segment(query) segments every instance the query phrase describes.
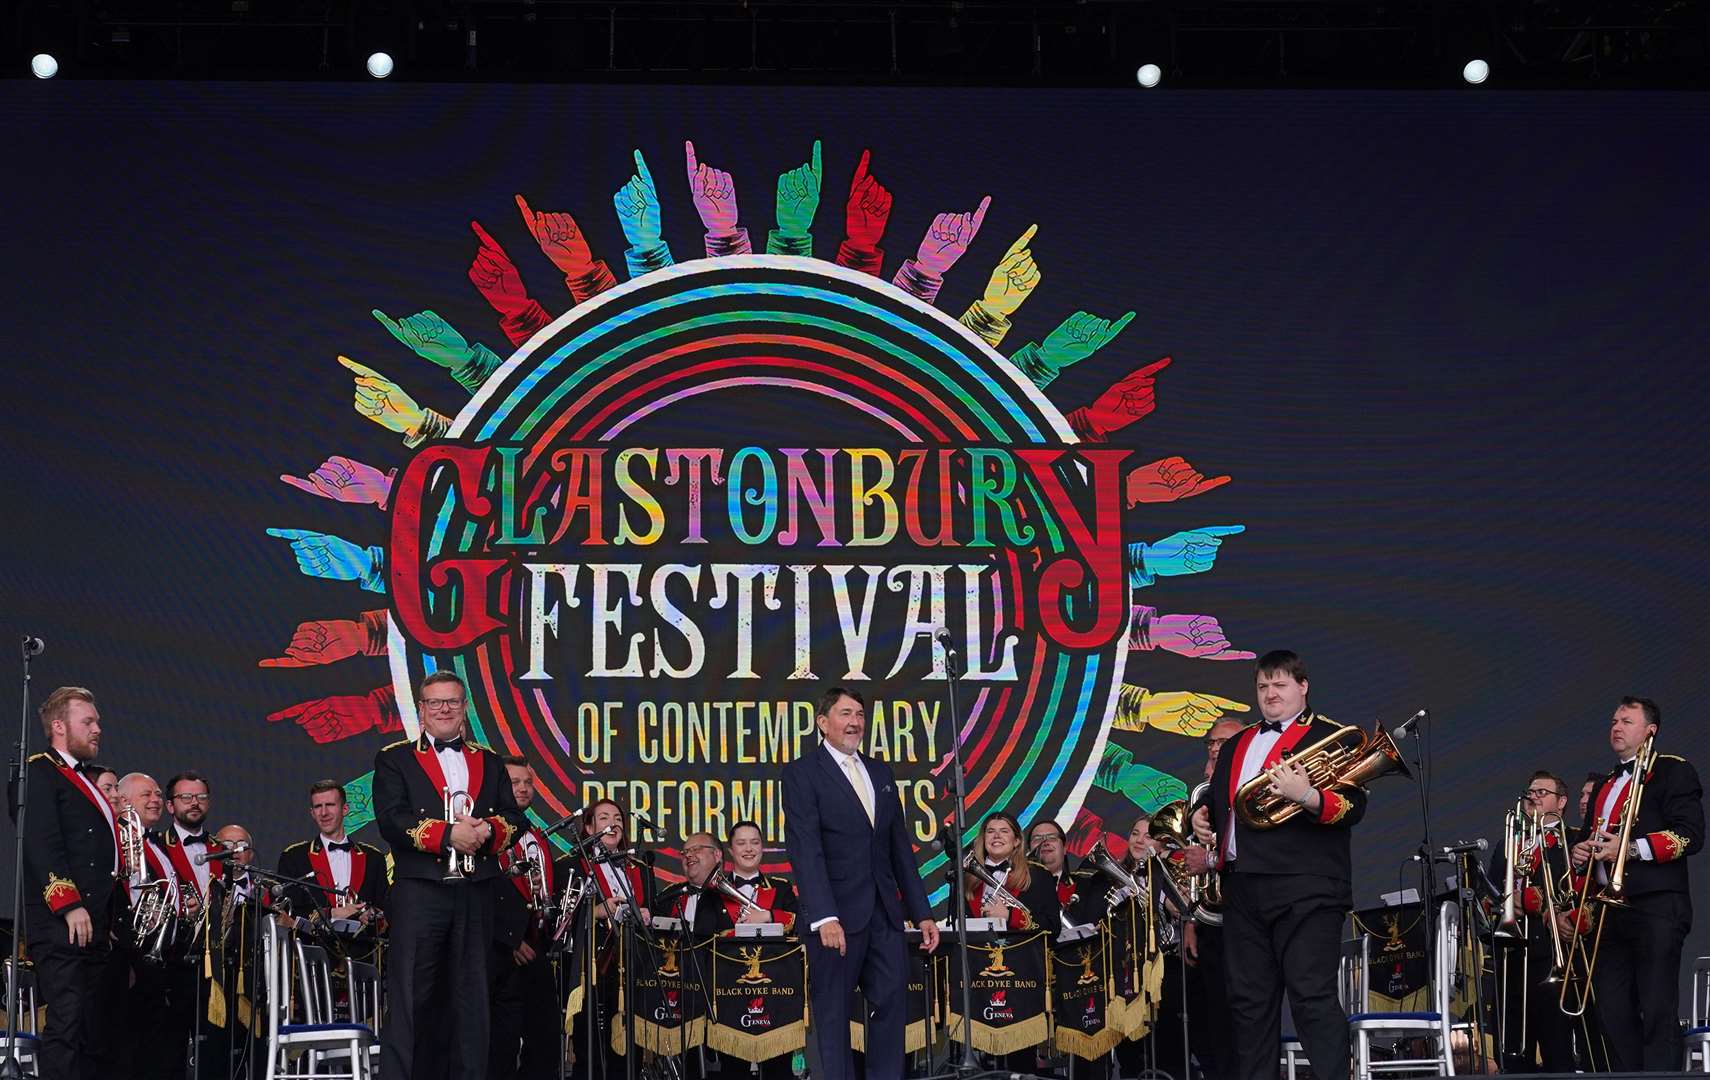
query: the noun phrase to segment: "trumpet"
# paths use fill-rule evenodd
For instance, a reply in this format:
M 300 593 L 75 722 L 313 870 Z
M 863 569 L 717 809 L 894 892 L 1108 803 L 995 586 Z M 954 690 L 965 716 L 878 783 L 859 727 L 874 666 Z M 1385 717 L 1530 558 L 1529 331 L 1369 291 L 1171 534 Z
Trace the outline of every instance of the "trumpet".
M 557 914 L 552 937 L 554 943 L 561 941 L 571 929 L 580 907 L 593 886 L 592 876 L 581 872 L 572 865 L 566 871 L 567 877 L 565 886 L 557 902 Z
M 739 904 L 742 917 L 757 913 L 770 916 L 768 912 L 746 896 L 735 886 L 729 880 L 723 869 L 719 868 L 714 871 L 703 886 L 703 890 L 711 890 Z
M 442 791 L 444 819 L 449 827 L 460 819 L 473 814 L 474 802 L 468 792 L 444 787 Z M 447 845 L 449 851 L 446 872 L 442 880 L 449 882 L 461 881 L 473 874 L 475 868 L 473 855 L 463 854 L 450 847 L 448 838 Z
M 1007 908 L 1018 910 L 1031 918 L 1031 913 L 1027 907 L 1004 887 L 985 867 L 978 857 L 970 850 L 964 859 L 963 866 L 964 871 L 974 877 L 993 892 L 994 899 Z
M 1592 982 L 1609 907 L 1627 907 L 1625 878 L 1628 858 L 1647 776 L 1656 762 L 1655 734 L 1645 739 L 1636 756 L 1616 838 L 1617 854 L 1608 874 L 1608 882 L 1594 895 L 1590 887 L 1596 875 L 1595 859 L 1586 865 L 1584 882 L 1579 890 L 1577 910 L 1582 910 L 1590 903 L 1595 903 L 1594 929 L 1581 932 L 1576 918 L 1574 932 L 1566 945 L 1564 976 L 1559 1002 L 1564 1013 L 1574 1017 L 1583 1016 L 1590 1002 Z M 1583 978 L 1576 1004 L 1570 1006 L 1569 1000 L 1577 980 Z M 1572 970 L 1576 956 L 1581 960 L 1582 976 L 1574 976 Z M 1592 834 L 1600 833 L 1608 823 L 1599 817 Z M 1588 933 L 1593 938 L 1589 949 L 1583 941 Z
M 1304 767 L 1313 787 L 1320 790 L 1361 788 L 1369 781 L 1390 774 L 1411 776 L 1390 733 L 1378 722 L 1370 738 L 1353 725 L 1339 725 L 1333 733 L 1292 756 L 1289 760 Z M 1271 829 L 1302 813 L 1302 806 L 1270 792 L 1271 774 L 1266 769 L 1242 785 L 1235 797 L 1235 811 L 1242 824 L 1254 829 Z
M 521 860 L 512 864 L 507 870 L 511 875 L 525 878 L 530 892 L 526 907 L 534 915 L 544 914 L 552 903 L 544 862 L 544 856 L 538 846 L 523 844 Z

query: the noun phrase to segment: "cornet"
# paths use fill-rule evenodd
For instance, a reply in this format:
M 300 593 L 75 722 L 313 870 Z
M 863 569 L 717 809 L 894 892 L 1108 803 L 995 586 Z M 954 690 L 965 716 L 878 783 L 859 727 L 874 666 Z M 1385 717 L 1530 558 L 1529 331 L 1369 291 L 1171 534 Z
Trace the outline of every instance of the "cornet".
M 474 805 L 473 798 L 465 791 L 454 791 L 446 787 L 442 788 L 444 819 L 448 825 L 447 836 L 448 857 L 447 868 L 443 880 L 448 882 L 461 881 L 475 872 L 474 855 L 462 854 L 449 846 L 449 828 L 461 818 L 469 816 L 473 813 Z
M 964 871 L 976 878 L 987 888 L 992 890 L 994 899 L 1004 906 L 1020 911 L 1031 918 L 1031 913 L 1025 905 L 1005 888 L 985 867 L 978 857 L 970 850 L 964 860 L 963 867 Z
M 730 881 L 722 868 L 714 871 L 705 884 L 702 889 L 714 891 L 740 905 L 742 917 L 755 913 L 768 914 L 766 910 L 748 898 L 735 886 Z

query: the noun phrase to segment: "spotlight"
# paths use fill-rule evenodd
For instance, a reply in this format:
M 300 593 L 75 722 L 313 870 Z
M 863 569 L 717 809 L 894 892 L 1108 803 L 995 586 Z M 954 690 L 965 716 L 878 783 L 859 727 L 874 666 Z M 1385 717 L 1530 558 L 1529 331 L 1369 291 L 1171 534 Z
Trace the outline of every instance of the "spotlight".
M 1148 63 L 1141 66 L 1137 71 L 1137 80 L 1142 87 L 1149 88 L 1157 87 L 1161 80 L 1161 69 L 1157 64 Z
M 375 79 L 386 79 L 394 71 L 394 60 L 387 52 L 376 52 L 369 55 L 366 62 L 367 73 Z
M 1489 76 L 1490 72 L 1489 64 L 1484 60 L 1475 58 L 1467 62 L 1462 71 L 1463 79 L 1469 84 L 1477 85 L 1485 82 Z
M 58 61 L 53 55 L 46 53 L 38 53 L 31 58 L 30 67 L 33 75 L 40 79 L 51 79 L 58 73 L 59 67 Z

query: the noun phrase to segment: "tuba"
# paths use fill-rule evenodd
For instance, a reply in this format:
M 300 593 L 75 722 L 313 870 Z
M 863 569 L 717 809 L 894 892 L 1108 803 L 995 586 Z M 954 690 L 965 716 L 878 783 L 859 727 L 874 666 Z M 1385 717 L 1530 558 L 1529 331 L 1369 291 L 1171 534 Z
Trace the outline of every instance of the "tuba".
M 1390 774 L 1412 777 L 1390 733 L 1378 721 L 1370 738 L 1353 725 L 1338 725 L 1333 733 L 1293 755 L 1289 760 L 1304 767 L 1313 787 L 1320 790 L 1361 788 L 1369 781 Z M 1266 769 L 1238 789 L 1234 803 L 1235 812 L 1241 823 L 1252 829 L 1271 829 L 1302 813 L 1303 807 L 1270 792 L 1271 774 Z
M 767 910 L 760 907 L 753 901 L 749 899 L 736 887 L 732 884 L 722 867 L 712 872 L 702 889 L 716 892 L 722 896 L 739 904 L 743 917 L 756 912 L 765 914 Z
M 1017 910 L 1030 917 L 1031 913 L 1024 903 L 1011 894 L 987 869 L 971 849 L 964 858 L 963 867 L 964 871 L 975 878 L 992 891 L 996 900 L 1006 907 Z

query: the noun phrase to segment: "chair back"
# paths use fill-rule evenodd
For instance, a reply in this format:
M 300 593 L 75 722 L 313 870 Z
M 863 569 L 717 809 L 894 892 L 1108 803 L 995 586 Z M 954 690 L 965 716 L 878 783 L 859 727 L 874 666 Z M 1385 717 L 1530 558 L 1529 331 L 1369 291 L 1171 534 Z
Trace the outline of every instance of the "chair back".
M 1355 1014 L 1370 1012 L 1370 997 L 1368 973 L 1369 953 L 1369 940 L 1367 935 L 1356 928 L 1354 937 L 1343 940 L 1338 982 L 1338 992 L 1344 1012 Z
M 346 971 L 349 993 L 350 1021 L 366 1025 L 378 1035 L 381 1021 L 381 988 L 378 967 L 371 963 L 346 959 Z
M 1695 959 L 1692 978 L 1691 1028 L 1710 1026 L 1710 955 Z
M 18 1009 L 20 1016 L 15 1023 L 9 1022 L 8 1026 L 15 1032 L 30 1036 L 37 1036 L 37 1011 L 36 974 L 33 967 L 15 968 L 15 960 L 8 958 L 5 962 L 5 980 L 0 992 L 8 996 L 4 999 L 9 1001 L 14 970 L 17 970 L 18 990 Z
M 320 946 L 303 944 L 300 939 L 297 946 L 299 982 L 304 1004 L 306 1024 L 326 1024 L 335 1022 L 333 1000 L 330 959 L 326 949 Z
M 263 990 L 267 1017 L 266 1024 L 269 1045 L 276 1045 L 281 1026 L 290 1023 L 291 985 L 291 974 L 294 939 L 293 933 L 273 919 L 264 919 L 263 948 Z

